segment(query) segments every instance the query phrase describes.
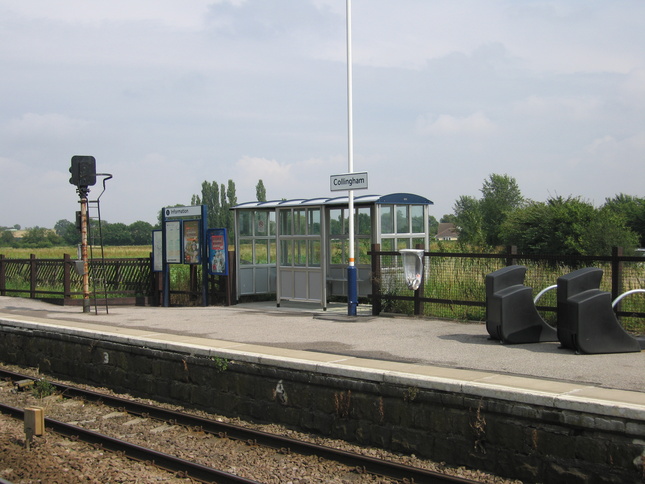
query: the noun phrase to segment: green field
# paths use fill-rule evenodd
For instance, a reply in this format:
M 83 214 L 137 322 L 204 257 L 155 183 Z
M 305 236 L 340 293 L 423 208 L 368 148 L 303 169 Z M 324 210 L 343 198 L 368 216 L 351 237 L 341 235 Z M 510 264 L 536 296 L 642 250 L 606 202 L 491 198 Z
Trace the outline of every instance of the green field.
M 77 254 L 77 246 L 59 246 L 48 248 L 16 248 L 4 247 L 0 248 L 0 255 L 4 255 L 6 258 L 17 259 L 25 259 L 30 257 L 30 254 L 34 254 L 38 259 L 62 259 L 65 254 L 69 254 L 72 258 L 76 258 Z M 104 251 L 106 258 L 132 258 L 149 257 L 152 250 L 151 246 L 105 246 Z M 100 248 L 93 248 L 94 257 L 100 256 Z

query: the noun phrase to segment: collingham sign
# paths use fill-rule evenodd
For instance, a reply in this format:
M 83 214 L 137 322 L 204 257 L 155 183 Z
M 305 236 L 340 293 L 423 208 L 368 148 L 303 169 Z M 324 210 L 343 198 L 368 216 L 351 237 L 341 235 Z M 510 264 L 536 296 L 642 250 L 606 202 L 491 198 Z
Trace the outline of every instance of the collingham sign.
M 332 175 L 330 178 L 330 191 L 336 191 L 351 190 L 368 189 L 368 172 L 361 172 L 359 173 L 353 173 L 337 175 Z

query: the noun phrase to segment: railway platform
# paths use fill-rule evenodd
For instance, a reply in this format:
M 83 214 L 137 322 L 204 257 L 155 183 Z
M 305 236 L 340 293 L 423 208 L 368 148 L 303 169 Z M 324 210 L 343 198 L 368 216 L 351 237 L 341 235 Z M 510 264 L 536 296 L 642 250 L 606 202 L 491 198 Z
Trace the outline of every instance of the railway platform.
M 638 353 L 579 355 L 568 349 L 559 349 L 559 343 L 546 343 L 503 345 L 489 338 L 484 323 L 467 323 L 392 315 L 373 317 L 369 307 L 359 305 L 357 317 L 348 317 L 346 304 L 332 304 L 325 312 L 315 304 L 283 302 L 279 308 L 272 301 L 241 304 L 229 307 L 163 307 L 116 306 L 84 314 L 79 307 L 53 305 L 38 300 L 12 297 L 0 297 L 0 323 L 6 318 L 45 323 L 53 326 L 94 329 L 98 331 L 145 339 L 158 338 L 256 354 L 302 360 L 340 362 L 348 366 L 372 367 L 384 372 L 405 370 L 456 380 L 491 382 L 530 393 L 537 392 L 573 393 L 578 397 L 582 397 L 641 405 L 645 412 L 645 350 Z
M 645 467 L 645 351 L 634 353 L 580 355 L 555 343 L 504 345 L 490 339 L 484 323 L 466 323 L 391 315 L 371 316 L 371 308 L 359 306 L 357 317 L 348 317 L 346 305 L 332 305 L 325 311 L 314 305 L 298 303 L 251 303 L 228 307 L 110 307 L 109 311 L 83 313 L 80 307 L 62 307 L 31 299 L 0 297 L 0 350 L 0 361 L 25 361 L 31 366 L 49 365 L 70 376 L 150 396 L 237 415 L 283 423 L 340 438 L 426 456 L 456 465 L 464 465 L 531 482 L 641 482 Z M 227 359 L 228 369 L 221 373 L 216 362 Z

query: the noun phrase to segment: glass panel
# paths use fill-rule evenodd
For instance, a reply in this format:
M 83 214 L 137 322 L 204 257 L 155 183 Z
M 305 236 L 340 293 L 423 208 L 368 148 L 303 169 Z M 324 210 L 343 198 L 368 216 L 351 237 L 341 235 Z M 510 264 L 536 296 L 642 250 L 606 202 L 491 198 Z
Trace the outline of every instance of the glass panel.
M 394 250 L 394 239 L 388 238 L 386 239 L 382 239 L 381 242 L 381 251 L 388 252 L 390 252 Z
M 381 234 L 389 234 L 394 233 L 393 216 L 393 206 L 387 205 L 382 205 L 379 207 L 381 219 Z
M 276 235 L 276 213 L 272 211 L 270 212 L 269 213 L 269 222 L 268 220 L 269 228 L 269 235 L 274 236 L 272 235 Z
M 255 213 L 255 236 L 268 236 L 268 213 L 263 211 L 259 211 Z
M 239 245 L 240 255 L 239 253 L 240 259 L 240 265 L 251 265 L 253 262 L 253 247 L 251 239 L 241 239 Z
M 255 246 L 255 264 L 268 264 L 268 242 L 265 238 L 264 240 L 261 239 L 254 242 Z
M 306 266 L 307 260 L 307 240 L 297 240 L 295 243 L 294 266 Z
M 396 206 L 396 214 L 397 218 L 396 225 L 396 229 L 397 233 L 410 233 L 409 220 L 409 206 L 405 205 L 401 206 Z
M 279 212 L 280 222 L 280 231 L 281 235 L 292 235 L 291 210 L 287 209 L 288 210 L 282 210 Z
M 293 210 L 294 224 L 294 235 L 306 235 L 306 214 L 305 216 L 306 211 L 304 210 Z
M 357 234 L 362 235 L 371 235 L 371 226 L 370 207 L 362 207 L 357 209 L 357 218 L 355 222 L 356 226 L 355 229 Z
M 371 239 L 360 238 L 355 242 L 357 250 L 356 257 L 356 263 L 366 264 L 370 264 L 370 257 L 367 253 L 371 250 Z
M 252 236 L 252 231 L 251 218 L 252 212 L 244 211 L 240 211 L 238 215 L 238 225 L 240 236 Z
M 410 248 L 410 239 L 397 239 L 397 250 L 406 249 Z
M 309 267 L 320 267 L 321 263 L 321 245 L 320 241 L 316 240 L 309 240 Z
M 420 205 L 412 205 L 411 208 L 412 233 L 424 233 L 424 218 L 423 214 L 424 210 L 424 207 Z
M 341 239 L 330 239 L 330 260 L 331 264 L 341 264 L 345 263 L 345 257 L 343 252 L 344 246 L 348 241 Z
M 320 226 L 321 222 L 320 209 L 310 209 L 308 212 L 308 235 L 321 235 L 321 230 Z
M 280 244 L 281 254 L 281 260 L 280 262 L 281 266 L 293 266 L 293 244 L 291 240 L 281 240 Z
M 349 234 L 349 213 L 348 209 L 342 209 L 343 225 L 343 230 L 342 234 L 347 235 Z
M 269 243 L 269 263 L 274 264 L 276 263 L 277 259 L 276 245 L 276 241 L 274 240 L 270 240 Z
M 342 222 L 342 209 L 331 209 L 329 213 L 330 221 L 330 235 L 339 235 L 343 233 Z
M 425 246 L 425 240 L 422 238 L 413 238 L 412 241 L 412 248 L 417 248 L 417 246 L 420 246 L 422 248 L 426 247 Z

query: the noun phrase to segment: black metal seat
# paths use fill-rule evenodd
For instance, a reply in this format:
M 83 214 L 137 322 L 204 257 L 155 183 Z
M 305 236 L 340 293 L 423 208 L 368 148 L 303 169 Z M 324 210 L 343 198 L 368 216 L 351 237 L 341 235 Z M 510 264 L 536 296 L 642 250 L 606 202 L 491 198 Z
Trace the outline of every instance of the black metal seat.
M 639 341 L 624 330 L 617 319 L 612 307 L 611 294 L 598 288 L 604 271 L 598 268 L 584 268 L 559 277 L 557 283 L 557 335 L 562 347 L 572 349 L 579 353 L 591 354 L 635 352 L 641 351 L 641 345 Z
M 523 285 L 527 267 L 519 265 L 513 265 L 498 270 L 486 275 L 485 281 L 486 287 L 486 328 L 492 339 L 496 339 L 505 344 L 514 344 L 558 341 L 556 330 L 545 322 L 538 312 L 532 297 L 533 288 Z

